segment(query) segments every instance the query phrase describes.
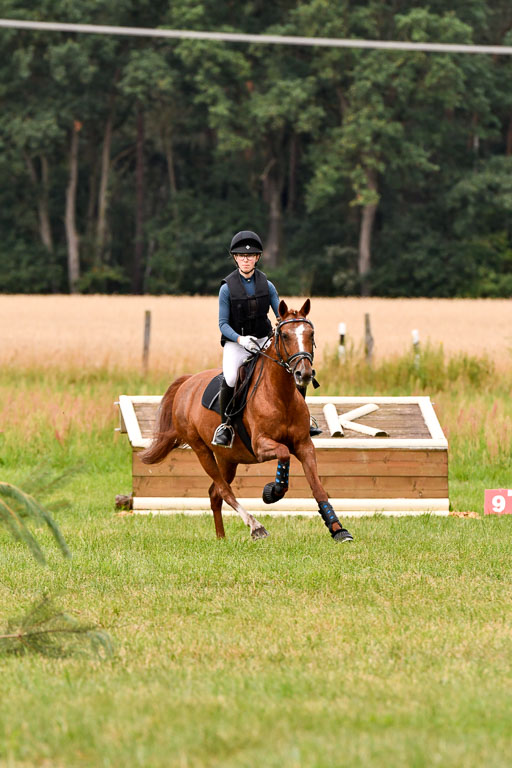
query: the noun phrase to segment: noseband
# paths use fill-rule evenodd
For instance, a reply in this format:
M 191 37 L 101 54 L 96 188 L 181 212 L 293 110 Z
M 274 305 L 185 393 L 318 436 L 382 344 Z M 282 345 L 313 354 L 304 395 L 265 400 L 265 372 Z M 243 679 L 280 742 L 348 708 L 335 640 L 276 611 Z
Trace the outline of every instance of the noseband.
M 291 318 L 293 319 L 284 320 L 278 323 L 275 330 L 275 349 L 279 364 L 289 373 L 294 374 L 300 360 L 307 359 L 312 365 L 313 361 L 314 353 L 304 352 L 298 352 L 289 356 L 284 339 L 281 334 L 281 330 L 284 325 L 292 323 L 305 323 L 309 325 L 313 331 L 313 349 L 316 345 L 314 339 L 314 327 L 312 322 L 304 318 Z M 287 356 L 286 361 L 282 356 L 279 349 L 279 340 L 280 338 Z M 294 362 L 293 367 L 291 362 Z

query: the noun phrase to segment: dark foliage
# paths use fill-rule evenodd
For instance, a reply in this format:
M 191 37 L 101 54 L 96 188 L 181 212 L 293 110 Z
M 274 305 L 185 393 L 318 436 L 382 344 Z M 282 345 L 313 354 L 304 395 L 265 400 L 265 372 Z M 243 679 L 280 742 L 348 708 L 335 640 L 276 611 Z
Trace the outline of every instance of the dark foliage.
M 262 266 L 282 294 L 353 295 L 362 291 L 360 248 L 363 212 L 377 206 L 371 229 L 370 288 L 381 296 L 510 296 L 512 292 L 512 125 L 511 58 L 501 57 L 264 46 L 0 30 L 4 58 L 0 71 L 0 176 L 9 182 L 0 186 L 0 260 L 2 292 L 47 293 L 68 291 L 69 230 L 73 227 L 79 240 L 80 273 L 75 289 L 84 292 L 216 294 L 220 280 L 231 267 L 226 252 L 233 232 L 246 227 L 260 232 L 267 247 Z M 512 13 L 507 3 L 463 2 L 331 3 L 309 0 L 234 5 L 188 0 L 112 4 L 88 0 L 72 7 L 57 0 L 46 0 L 35 12 L 12 0 L 3 14 L 14 18 L 36 17 L 90 23 L 343 37 L 511 44 Z M 70 197 L 71 139 L 78 133 L 77 195 Z

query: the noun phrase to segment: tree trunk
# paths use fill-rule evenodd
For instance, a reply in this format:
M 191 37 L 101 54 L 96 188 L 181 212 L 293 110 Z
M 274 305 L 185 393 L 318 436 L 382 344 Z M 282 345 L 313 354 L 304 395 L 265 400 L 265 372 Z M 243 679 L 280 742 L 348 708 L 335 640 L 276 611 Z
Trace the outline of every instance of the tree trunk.
M 370 296 L 371 288 L 369 278 L 369 274 L 371 266 L 371 242 L 373 226 L 378 203 L 364 205 L 362 211 L 360 228 L 359 249 L 358 268 L 361 285 L 361 296 Z M 376 175 L 374 171 L 368 169 L 366 173 L 368 186 L 372 191 L 377 192 L 377 188 Z
M 508 128 L 506 138 L 506 156 L 509 157 L 512 155 L 512 114 L 509 119 Z
M 41 240 L 49 252 L 53 253 L 53 242 L 49 212 L 49 198 L 48 194 L 49 184 L 49 174 L 48 161 L 44 155 L 40 157 L 41 171 L 41 181 L 38 180 L 36 169 L 33 161 L 28 154 L 24 154 L 28 171 L 31 180 L 36 191 L 36 195 L 39 224 L 39 232 Z
M 478 154 L 480 147 L 480 140 L 477 132 L 478 126 L 478 114 L 474 113 L 472 117 L 471 124 L 472 129 L 469 135 L 469 149 L 473 151 L 474 154 Z
M 108 185 L 110 166 L 110 160 L 112 136 L 112 130 L 114 115 L 114 96 L 112 96 L 110 102 L 110 109 L 106 123 L 102 150 L 101 163 L 101 173 L 98 200 L 98 213 L 96 237 L 96 265 L 102 264 L 104 254 L 106 241 L 107 221 L 106 217 L 108 202 Z
M 78 121 L 74 121 L 72 128 L 69 161 L 69 179 L 66 194 L 66 199 L 65 222 L 68 256 L 68 278 L 70 293 L 77 293 L 77 285 L 80 275 L 79 243 L 79 239 L 76 227 L 76 195 L 78 172 L 78 153 L 79 139 L 78 135 L 82 125 Z
M 135 223 L 135 245 L 132 280 L 132 291 L 137 294 L 141 293 L 142 285 L 142 267 L 144 243 L 144 116 L 140 104 L 137 109 L 137 130 L 136 153 L 136 200 Z
M 277 163 L 274 157 L 269 163 L 262 177 L 263 182 L 264 198 L 268 205 L 269 211 L 268 227 L 265 248 L 265 263 L 270 268 L 276 268 L 281 261 L 282 233 L 282 191 L 283 183 L 282 174 L 279 172 Z
M 293 133 L 290 144 L 289 163 L 288 183 L 287 212 L 291 214 L 295 211 L 296 195 L 296 172 L 297 168 L 298 146 L 297 134 Z
M 171 197 L 175 197 L 177 190 L 177 186 L 174 163 L 172 143 L 172 137 L 166 123 L 163 128 L 162 135 L 167 165 L 169 181 L 169 185 L 171 193 Z
M 85 236 L 88 243 L 94 243 L 96 235 L 96 227 L 97 183 L 99 167 L 96 154 L 96 144 L 94 144 L 94 152 L 88 152 L 88 157 L 86 161 L 87 165 L 90 170 L 89 175 L 89 190 L 86 216 L 85 231 Z

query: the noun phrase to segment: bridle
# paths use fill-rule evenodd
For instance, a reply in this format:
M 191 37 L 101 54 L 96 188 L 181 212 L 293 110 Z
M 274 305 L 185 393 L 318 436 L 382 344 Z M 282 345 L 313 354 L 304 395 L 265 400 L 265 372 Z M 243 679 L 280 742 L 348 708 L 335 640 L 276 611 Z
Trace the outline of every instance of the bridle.
M 309 325 L 313 331 L 313 351 L 316 344 L 314 338 L 314 327 L 313 323 L 305 318 L 291 318 L 289 319 L 280 321 L 275 328 L 274 337 L 275 350 L 277 359 L 267 354 L 263 351 L 270 338 L 270 333 L 263 347 L 255 354 L 259 357 L 266 358 L 282 367 L 290 374 L 294 374 L 298 365 L 301 360 L 306 359 L 312 364 L 315 353 L 303 352 L 297 352 L 289 356 L 284 339 L 281 334 L 281 330 L 284 325 L 291 323 L 305 323 Z M 257 379 L 250 394 L 240 409 L 229 415 L 233 416 L 241 413 L 246 405 L 254 396 L 258 388 L 263 372 L 263 359 L 257 378 Z M 285 360 L 279 351 L 279 340 L 280 338 L 287 357 Z M 315 373 L 314 369 L 312 383 L 315 389 L 320 386 L 315 377 Z M 250 379 L 242 386 L 246 387 L 250 385 Z M 290 364 L 294 362 L 293 366 Z
M 305 318 L 290 318 L 292 319 L 283 320 L 278 323 L 276 327 L 274 336 L 277 361 L 289 374 L 294 374 L 299 363 L 303 360 L 308 360 L 312 365 L 314 357 L 314 351 L 311 353 L 304 351 L 295 353 L 290 355 L 287 350 L 284 338 L 281 333 L 282 327 L 287 324 L 294 323 L 304 323 L 309 325 L 313 332 L 313 350 L 316 345 L 314 339 L 314 327 L 312 322 Z M 282 357 L 279 347 L 279 340 L 281 340 L 286 355 L 286 359 Z M 292 367 L 292 362 L 294 363 Z

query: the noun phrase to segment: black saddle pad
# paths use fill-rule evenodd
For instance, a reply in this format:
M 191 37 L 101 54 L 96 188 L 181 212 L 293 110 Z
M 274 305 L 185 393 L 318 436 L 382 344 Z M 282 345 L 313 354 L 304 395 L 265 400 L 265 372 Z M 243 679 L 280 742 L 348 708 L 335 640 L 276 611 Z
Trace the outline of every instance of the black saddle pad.
M 208 384 L 205 389 L 202 396 L 201 404 L 208 409 L 217 412 L 220 416 L 220 397 L 219 399 L 220 389 L 224 375 L 221 373 L 213 377 Z
M 230 420 L 232 425 L 247 449 L 254 455 L 252 448 L 250 437 L 243 422 L 243 411 L 245 408 L 245 399 L 249 382 L 252 377 L 258 356 L 258 354 L 240 366 L 237 382 L 235 388 L 235 396 L 234 401 L 230 410 L 236 414 Z M 220 414 L 220 400 L 219 395 L 221 386 L 223 379 L 223 374 L 221 373 L 214 376 L 207 385 L 202 396 L 201 404 L 206 408 Z M 244 394 L 238 395 L 239 391 Z

